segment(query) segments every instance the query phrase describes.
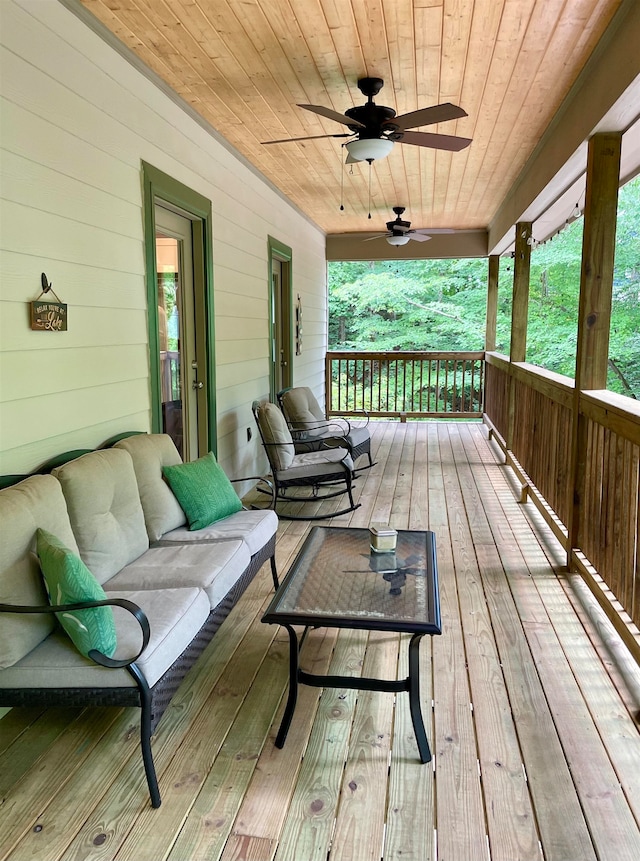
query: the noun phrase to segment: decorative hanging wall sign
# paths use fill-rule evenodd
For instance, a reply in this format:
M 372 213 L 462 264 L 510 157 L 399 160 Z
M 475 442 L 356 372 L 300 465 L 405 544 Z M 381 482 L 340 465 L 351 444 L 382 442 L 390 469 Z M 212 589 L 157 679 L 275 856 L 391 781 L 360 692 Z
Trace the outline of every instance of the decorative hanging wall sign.
M 48 280 L 46 274 L 42 272 L 41 279 L 42 291 L 37 299 L 30 303 L 31 313 L 31 329 L 35 331 L 67 331 L 67 305 L 60 302 L 59 298 L 52 289 L 52 285 Z M 53 294 L 57 302 L 47 299 L 43 301 L 42 297 L 49 293 Z

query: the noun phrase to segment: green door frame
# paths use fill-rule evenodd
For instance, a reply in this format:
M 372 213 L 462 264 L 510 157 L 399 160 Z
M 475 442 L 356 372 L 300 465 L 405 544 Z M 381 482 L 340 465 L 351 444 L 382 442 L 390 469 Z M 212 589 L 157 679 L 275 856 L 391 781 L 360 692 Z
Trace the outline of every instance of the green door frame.
M 143 191 L 145 259 L 149 338 L 152 433 L 162 433 L 161 381 L 158 335 L 158 298 L 156 274 L 155 225 L 155 203 L 164 201 L 195 217 L 193 233 L 194 255 L 204 263 L 201 267 L 194 267 L 194 284 L 204 297 L 205 329 L 206 333 L 207 391 L 208 414 L 207 419 L 207 449 L 217 455 L 217 432 L 215 358 L 215 330 L 213 274 L 212 225 L 212 208 L 211 201 L 143 160 L 142 165 Z
M 294 328 L 293 323 L 293 289 L 292 266 L 292 249 L 273 237 L 268 236 L 268 278 L 269 300 L 269 354 L 270 358 L 269 369 L 271 399 L 275 401 L 276 391 L 276 372 L 274 362 L 279 359 L 272 356 L 272 349 L 275 321 L 273 317 L 274 302 L 272 273 L 273 269 L 273 259 L 283 261 L 282 274 L 282 280 L 287 301 L 283 316 L 285 332 L 281 333 L 286 337 L 288 353 L 288 375 L 289 385 L 293 385 Z

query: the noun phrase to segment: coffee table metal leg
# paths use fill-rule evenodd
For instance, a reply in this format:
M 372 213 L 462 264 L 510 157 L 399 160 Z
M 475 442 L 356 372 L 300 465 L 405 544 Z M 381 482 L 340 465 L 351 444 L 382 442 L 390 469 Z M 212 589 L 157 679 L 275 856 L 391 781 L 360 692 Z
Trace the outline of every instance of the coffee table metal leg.
M 425 763 L 431 761 L 431 754 L 424 726 L 420 702 L 419 675 L 419 647 L 422 634 L 413 634 L 409 646 L 409 688 L 410 710 L 417 744 L 419 751 L 421 762 Z
M 288 701 L 285 710 L 275 743 L 276 747 L 283 748 L 295 709 L 297 700 L 298 684 L 298 669 L 299 647 L 297 635 L 294 629 L 288 625 L 284 625 L 289 633 L 290 645 L 290 671 Z

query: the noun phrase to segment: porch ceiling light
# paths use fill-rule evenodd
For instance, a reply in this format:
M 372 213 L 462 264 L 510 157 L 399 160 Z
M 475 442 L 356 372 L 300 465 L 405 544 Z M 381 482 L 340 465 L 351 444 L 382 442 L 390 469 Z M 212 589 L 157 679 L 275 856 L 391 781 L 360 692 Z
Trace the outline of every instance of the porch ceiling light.
M 394 235 L 386 237 L 386 241 L 391 245 L 396 246 L 400 246 L 405 245 L 410 241 L 410 237 L 406 235 Z
M 358 161 L 371 161 L 387 157 L 393 148 L 394 142 L 385 138 L 366 138 L 352 141 L 345 145 L 352 159 Z

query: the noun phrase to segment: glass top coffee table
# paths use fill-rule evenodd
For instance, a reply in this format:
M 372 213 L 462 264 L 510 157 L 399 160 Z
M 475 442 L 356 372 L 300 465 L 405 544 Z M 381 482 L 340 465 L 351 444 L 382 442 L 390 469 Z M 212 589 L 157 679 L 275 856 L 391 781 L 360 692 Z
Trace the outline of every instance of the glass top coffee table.
M 420 706 L 419 685 L 419 642 L 423 635 L 441 634 L 440 610 L 434 532 L 399 530 L 395 552 L 377 553 L 370 549 L 370 534 L 368 529 L 332 527 L 313 527 L 297 557 L 262 618 L 265 623 L 282 625 L 288 630 L 290 642 L 290 675 L 288 700 L 275 745 L 283 748 L 295 708 L 299 683 L 316 686 L 395 692 L 408 691 L 413 725 L 421 761 L 428 762 L 431 758 Z M 388 680 L 359 677 L 314 675 L 299 668 L 300 643 L 295 627 L 329 627 L 412 633 L 409 645 L 409 674 L 406 679 Z

